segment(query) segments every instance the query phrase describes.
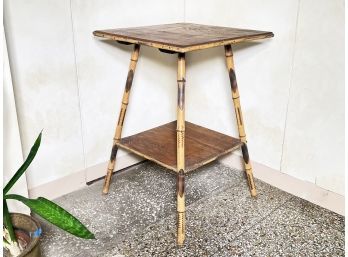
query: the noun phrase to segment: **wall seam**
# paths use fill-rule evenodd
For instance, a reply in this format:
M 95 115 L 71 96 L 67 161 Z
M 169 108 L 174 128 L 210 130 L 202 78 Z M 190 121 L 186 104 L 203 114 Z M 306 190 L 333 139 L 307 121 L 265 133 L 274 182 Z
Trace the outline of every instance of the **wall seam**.
M 8 63 L 10 72 L 12 87 L 13 94 L 14 98 L 14 102 L 16 114 L 17 121 L 20 138 L 20 139 L 22 158 L 24 160 L 25 153 L 24 150 L 24 143 L 22 139 L 23 137 L 23 132 L 21 128 L 22 127 L 20 123 L 19 116 L 19 110 L 17 101 L 18 101 L 15 90 L 15 86 L 16 82 L 14 76 L 13 66 L 14 66 L 12 62 L 13 61 L 10 57 L 10 50 L 8 41 L 9 41 L 7 30 L 6 28 L 5 30 L 6 24 L 5 25 L 6 22 L 5 17 L 2 19 L 4 20 L 3 29 L 3 49 L 5 46 L 6 47 L 7 53 Z M 3 50 L 3 54 L 4 52 L 4 48 Z M 25 173 L 26 175 L 27 177 L 27 173 Z
M 69 0 L 70 6 L 71 31 L 72 33 L 73 46 L 74 62 L 75 68 L 76 84 L 77 88 L 78 106 L 80 117 L 81 140 L 82 146 L 82 150 L 84 166 L 84 171 L 87 167 L 85 149 L 85 143 L 83 129 L 83 121 L 81 104 L 80 89 L 79 79 L 78 72 L 77 60 L 76 47 L 76 43 L 74 30 L 74 26 L 72 8 L 72 0 Z M 84 179 L 85 183 L 87 183 L 86 172 L 84 172 Z
M 282 173 L 283 170 L 282 167 L 283 163 L 285 140 L 286 136 L 287 124 L 288 115 L 290 100 L 291 94 L 291 90 L 293 83 L 294 70 L 294 66 L 296 50 L 297 38 L 298 31 L 298 27 L 300 8 L 301 0 L 298 0 L 298 4 L 296 17 L 295 32 L 295 36 L 294 38 L 291 64 L 290 77 L 288 93 L 288 97 L 286 107 L 285 119 L 284 124 L 284 130 L 282 144 L 282 149 L 280 161 L 279 169 Z
M 6 48 L 6 52 L 9 68 L 11 84 L 12 94 L 13 94 L 15 111 L 16 118 L 18 129 L 21 152 L 21 158 L 23 162 L 25 160 L 24 156 L 25 156 L 23 137 L 24 139 L 22 124 L 19 117 L 20 117 L 20 110 L 18 106 L 18 97 L 16 94 L 15 86 L 16 82 L 16 79 L 14 75 L 15 74 L 13 62 L 13 58 L 10 57 L 10 50 L 11 52 L 9 41 L 11 40 L 7 31 L 6 19 L 3 17 L 3 55 L 5 50 L 4 48 Z M 27 195 L 30 196 L 29 193 L 29 176 L 27 171 L 24 175 L 25 177 Z M 2 104 L 4 104 L 4 100 L 2 98 Z M 4 65 L 4 60 L 3 62 L 3 67 Z M 30 166 L 28 169 L 30 170 Z

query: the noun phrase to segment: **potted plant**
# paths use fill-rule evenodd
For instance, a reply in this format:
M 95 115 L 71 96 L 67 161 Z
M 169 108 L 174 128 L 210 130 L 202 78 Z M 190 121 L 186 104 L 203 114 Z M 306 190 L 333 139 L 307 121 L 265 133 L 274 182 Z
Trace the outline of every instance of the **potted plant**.
M 7 255 L 25 257 L 40 257 L 39 239 L 41 232 L 40 224 L 32 217 L 23 214 L 15 213 L 10 214 L 8 209 L 7 202 L 9 200 L 16 200 L 21 202 L 29 207 L 31 211 L 37 214 L 49 222 L 66 231 L 75 236 L 86 239 L 95 239 L 94 234 L 89 231 L 78 219 L 58 205 L 51 201 L 43 197 L 39 197 L 36 199 L 29 199 L 20 195 L 14 194 L 9 194 L 9 191 L 24 173 L 32 162 L 40 146 L 42 133 L 41 131 L 32 147 L 28 156 L 22 165 L 6 185 L 3 190 L 3 245 L 7 251 Z

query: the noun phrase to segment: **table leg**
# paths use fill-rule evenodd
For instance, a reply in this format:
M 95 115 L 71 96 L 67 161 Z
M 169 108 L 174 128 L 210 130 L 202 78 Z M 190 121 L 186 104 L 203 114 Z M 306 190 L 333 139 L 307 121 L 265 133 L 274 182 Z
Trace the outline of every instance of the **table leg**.
M 256 196 L 257 194 L 253 176 L 252 167 L 250 161 L 248 152 L 247 143 L 242 114 L 240 102 L 240 97 L 237 84 L 234 65 L 233 54 L 231 45 L 225 45 L 225 51 L 226 61 L 230 79 L 231 85 L 233 102 L 238 126 L 239 136 L 242 142 L 243 143 L 241 147 L 243 156 L 247 179 L 251 195 Z
M 177 75 L 178 91 L 177 114 L 177 169 L 178 173 L 177 178 L 177 215 L 178 213 L 177 222 L 177 243 L 179 246 L 183 245 L 185 238 L 185 194 L 184 190 L 185 178 L 184 172 L 185 168 L 185 112 L 184 108 L 185 102 L 185 53 L 178 53 L 178 71 Z
M 124 91 L 121 107 L 113 141 L 113 144 L 110 159 L 108 164 L 107 171 L 104 182 L 103 190 L 103 194 L 107 194 L 109 190 L 110 183 L 112 174 L 114 170 L 118 148 L 117 144 L 120 140 L 125 116 L 129 100 L 129 96 L 131 88 L 135 70 L 137 61 L 139 55 L 140 45 L 135 44 L 131 57 L 128 75 Z

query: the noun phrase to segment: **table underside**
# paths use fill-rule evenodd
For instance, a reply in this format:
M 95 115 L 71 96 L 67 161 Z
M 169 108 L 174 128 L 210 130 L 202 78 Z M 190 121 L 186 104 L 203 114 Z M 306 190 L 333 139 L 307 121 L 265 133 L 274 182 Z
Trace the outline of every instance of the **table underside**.
M 138 27 L 115 29 L 97 30 L 92 33 L 96 36 L 125 43 L 141 44 L 169 51 L 180 52 L 185 52 L 219 46 L 241 42 L 250 41 L 272 37 L 274 36 L 272 32 L 253 30 L 226 27 L 205 25 L 189 23 L 176 23 L 172 24 L 168 24 Z
M 121 139 L 117 144 L 120 148 L 125 149 L 136 154 L 137 155 L 149 160 L 153 161 L 173 171 L 177 171 L 177 145 L 176 120 L 158 127 L 127 137 Z M 239 148 L 242 144 L 240 140 L 223 134 L 194 124 L 189 122 L 185 122 L 185 172 L 188 172 L 198 168 L 212 161 L 221 156 Z

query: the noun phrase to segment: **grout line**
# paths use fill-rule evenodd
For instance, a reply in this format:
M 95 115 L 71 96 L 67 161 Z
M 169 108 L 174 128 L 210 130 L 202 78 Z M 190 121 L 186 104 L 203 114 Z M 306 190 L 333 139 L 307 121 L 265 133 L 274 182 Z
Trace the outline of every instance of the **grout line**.
M 210 193 L 203 197 L 198 199 L 190 204 L 185 204 L 187 210 L 188 208 L 188 207 L 192 205 L 200 202 L 205 200 L 206 199 L 215 195 L 215 196 L 226 191 L 230 188 L 233 188 L 239 184 L 243 183 L 245 182 L 243 178 L 242 177 L 240 181 L 233 181 L 233 182 L 229 184 L 224 186 L 220 186 L 220 185 L 213 189 Z M 225 166 L 225 165 L 218 162 L 216 163 L 220 165 L 221 165 L 228 168 L 228 169 L 232 169 L 234 173 L 243 173 L 244 171 Z M 239 178 L 241 177 L 237 174 L 234 176 Z M 188 177 L 187 179 L 189 179 Z
M 213 189 L 210 193 L 205 196 L 204 196 L 189 204 L 185 203 L 185 208 L 187 213 L 188 208 L 193 205 L 198 203 L 203 202 L 208 198 L 211 198 L 214 194 L 214 196 L 223 192 L 230 188 L 232 188 L 238 185 L 239 184 L 244 183 L 243 179 L 240 181 L 232 182 L 231 184 Z M 143 230 L 135 233 L 132 237 L 133 238 L 144 233 L 145 230 L 154 225 L 170 217 L 174 217 L 173 220 L 177 214 L 176 211 L 173 213 L 169 213 L 166 215 L 160 218 L 154 222 L 150 223 L 149 224 L 145 226 Z M 228 167 L 223 164 L 217 162 L 217 164 L 218 164 L 233 170 L 233 172 L 243 172 L 243 171 L 229 167 Z M 140 166 L 141 164 L 137 164 L 132 167 L 134 168 L 138 165 Z M 240 177 L 237 174 L 236 177 Z M 185 181 L 186 185 L 187 181 Z M 147 162 L 149 161 L 144 161 Z M 175 197 L 176 199 L 176 194 Z
M 203 202 L 208 198 L 210 198 L 214 195 L 219 194 L 225 191 L 230 188 L 234 187 L 239 184 L 246 182 L 242 180 L 235 183 L 230 183 L 232 184 L 216 189 L 212 190 L 210 193 L 203 197 L 195 201 L 190 204 L 186 204 L 186 211 L 188 211 L 189 207 L 198 203 Z M 245 228 L 242 232 L 232 239 L 234 241 L 241 236 L 246 233 L 251 229 L 255 227 L 266 218 L 270 216 L 276 211 L 287 203 L 293 199 L 298 197 L 291 195 L 287 200 L 280 204 L 268 213 L 262 217 L 249 227 Z M 134 236 L 138 236 L 143 234 L 145 230 L 157 223 L 172 216 L 175 217 L 176 213 L 171 213 L 153 223 L 147 225 L 142 231 L 135 234 Z M 234 169 L 230 167 L 227 168 L 234 170 L 232 171 L 237 172 L 243 172 L 238 169 Z M 229 243 L 227 243 L 222 246 L 225 246 Z M 222 164 L 222 165 L 226 167 L 228 166 L 226 166 Z M 270 186 L 274 188 L 276 187 L 272 186 Z
M 74 30 L 74 26 L 72 10 L 72 0 L 70 0 L 70 9 L 71 29 L 73 42 L 74 58 L 76 81 L 77 90 L 78 104 L 79 111 L 80 117 L 81 138 L 82 145 L 82 149 L 84 166 L 84 171 L 87 167 L 86 158 L 85 143 L 83 129 L 83 120 L 81 108 L 81 100 L 79 80 L 78 71 L 77 60 L 76 47 L 76 43 Z M 83 172 L 84 176 L 85 183 L 87 183 L 87 176 L 85 171 L 84 173 Z
M 285 119 L 284 126 L 284 130 L 282 144 L 282 149 L 279 167 L 279 169 L 282 173 L 282 168 L 284 151 L 285 139 L 286 135 L 287 123 L 289 107 L 291 93 L 292 83 L 293 85 L 294 68 L 294 64 L 296 51 L 296 47 L 298 30 L 298 23 L 299 19 L 300 7 L 301 0 L 298 0 L 297 14 L 296 16 L 295 35 L 293 45 L 293 51 L 291 63 L 290 78 L 288 93 L 288 97 L 286 107 Z
M 282 203 L 278 206 L 265 215 L 255 222 L 255 224 L 251 225 L 252 226 L 246 228 L 239 234 L 235 237 L 233 238 L 233 242 L 234 241 L 241 236 L 245 234 L 251 229 L 255 227 L 259 224 L 263 223 L 263 222 L 266 218 L 271 216 L 274 212 L 278 210 L 294 198 L 296 198 L 296 196 L 292 196 L 284 202 Z

